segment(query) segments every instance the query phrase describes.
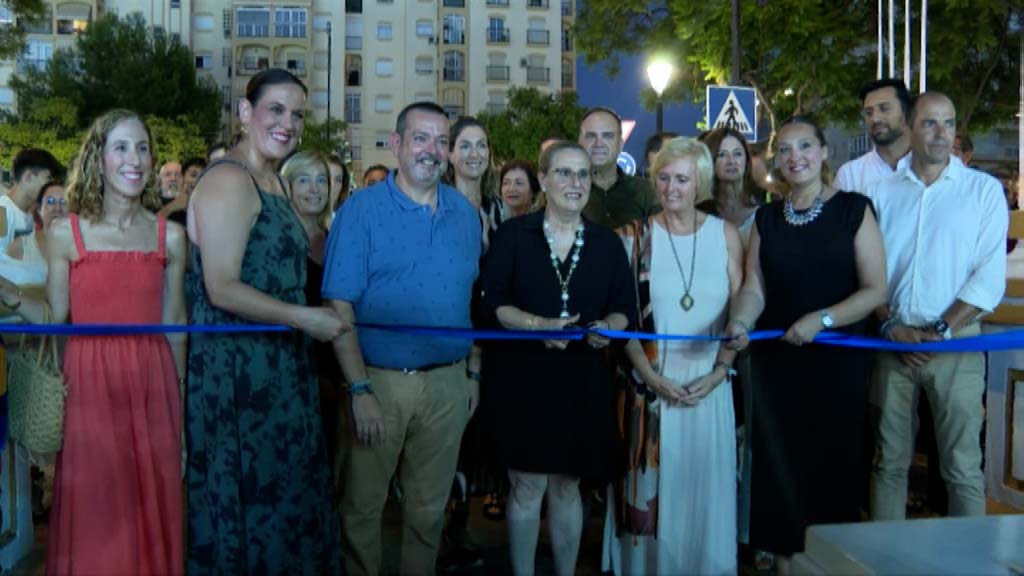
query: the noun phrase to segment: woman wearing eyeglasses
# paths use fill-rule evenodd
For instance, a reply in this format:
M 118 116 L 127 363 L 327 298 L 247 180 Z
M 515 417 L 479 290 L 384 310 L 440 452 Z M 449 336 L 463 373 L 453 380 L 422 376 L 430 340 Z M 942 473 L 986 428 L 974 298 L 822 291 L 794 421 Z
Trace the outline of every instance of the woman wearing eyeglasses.
M 533 574 L 542 500 L 547 496 L 547 516 L 557 575 L 574 574 L 582 527 L 582 507 L 579 489 L 580 478 L 596 482 L 608 481 L 613 470 L 614 418 L 611 372 L 605 358 L 610 340 L 592 333 L 583 341 L 552 340 L 497 341 L 484 358 L 489 399 L 485 421 L 493 428 L 498 461 L 508 469 L 511 488 L 506 513 L 508 523 L 512 566 L 514 574 Z M 540 158 L 540 182 L 548 200 L 544 210 L 507 221 L 499 228 L 486 260 L 482 278 L 484 311 L 509 330 L 561 330 L 576 325 L 623 331 L 635 315 L 636 301 L 625 252 L 616 234 L 581 216 L 590 194 L 592 168 L 589 154 L 575 142 L 561 141 L 550 146 Z

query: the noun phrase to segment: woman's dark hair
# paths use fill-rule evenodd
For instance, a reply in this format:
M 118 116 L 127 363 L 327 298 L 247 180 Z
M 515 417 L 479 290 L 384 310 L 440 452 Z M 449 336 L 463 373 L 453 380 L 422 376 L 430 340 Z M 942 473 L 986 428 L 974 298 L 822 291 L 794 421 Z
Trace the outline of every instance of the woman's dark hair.
M 535 200 L 537 195 L 540 191 L 540 185 L 537 173 L 537 168 L 533 163 L 527 160 L 517 159 L 506 162 L 501 168 L 498 181 L 499 183 L 499 189 L 507 173 L 516 170 L 521 170 L 526 174 L 531 193 L 531 203 Z
M 350 172 L 347 166 L 341 157 L 337 153 L 332 153 L 326 157 L 328 165 L 333 164 L 339 166 L 342 171 L 343 188 L 336 201 L 334 206 L 331 207 L 332 212 L 338 210 L 341 203 L 350 190 Z
M 754 185 L 751 173 L 752 169 L 752 155 L 745 137 L 738 131 L 730 127 L 720 127 L 713 130 L 703 133 L 698 139 L 705 143 L 709 149 L 714 163 L 716 160 L 723 141 L 730 136 L 740 142 L 745 156 L 744 165 L 743 188 L 747 201 L 753 206 L 761 204 L 761 199 Z M 719 184 L 717 174 L 714 179 L 712 194 L 716 200 L 719 195 Z
M 490 139 L 486 129 L 478 120 L 470 116 L 462 117 L 451 126 L 449 133 L 449 153 L 454 152 L 458 138 L 465 129 L 472 127 L 476 127 L 480 129 L 488 140 L 488 147 L 490 143 Z M 495 191 L 493 155 L 489 155 L 487 167 L 481 177 L 481 196 L 485 199 L 491 199 L 496 196 Z M 450 160 L 442 180 L 455 188 L 456 183 L 455 166 Z
M 245 97 L 254 107 L 263 95 L 267 88 L 271 86 L 285 84 L 293 84 L 301 88 L 304 94 L 308 96 L 308 89 L 299 78 L 287 70 L 279 68 L 270 68 L 259 73 L 252 78 L 248 83 L 246 89 Z
M 183 175 L 189 168 L 194 166 L 198 166 L 201 170 L 206 168 L 207 162 L 205 158 L 197 157 L 192 157 L 185 161 L 182 165 L 181 171 Z

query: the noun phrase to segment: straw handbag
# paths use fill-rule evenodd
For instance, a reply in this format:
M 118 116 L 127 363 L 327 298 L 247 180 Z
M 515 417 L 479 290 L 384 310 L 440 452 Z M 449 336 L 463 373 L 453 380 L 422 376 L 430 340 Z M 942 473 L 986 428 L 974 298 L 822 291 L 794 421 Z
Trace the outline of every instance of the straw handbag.
M 39 338 L 38 346 L 24 345 L 15 350 L 10 350 L 8 356 L 8 391 L 10 435 L 35 454 L 53 454 L 60 450 L 62 443 L 65 400 L 67 392 L 58 356 L 57 336 L 44 335 Z M 50 309 L 46 306 L 46 321 L 50 320 Z

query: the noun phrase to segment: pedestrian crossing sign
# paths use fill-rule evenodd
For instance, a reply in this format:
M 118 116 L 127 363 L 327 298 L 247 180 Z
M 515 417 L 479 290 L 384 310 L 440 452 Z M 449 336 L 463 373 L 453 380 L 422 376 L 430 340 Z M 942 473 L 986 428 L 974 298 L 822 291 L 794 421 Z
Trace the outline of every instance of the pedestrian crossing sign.
M 706 106 L 706 123 L 709 130 L 721 127 L 730 127 L 743 134 L 747 141 L 752 143 L 757 141 L 756 93 L 753 88 L 741 86 L 709 86 L 707 87 Z

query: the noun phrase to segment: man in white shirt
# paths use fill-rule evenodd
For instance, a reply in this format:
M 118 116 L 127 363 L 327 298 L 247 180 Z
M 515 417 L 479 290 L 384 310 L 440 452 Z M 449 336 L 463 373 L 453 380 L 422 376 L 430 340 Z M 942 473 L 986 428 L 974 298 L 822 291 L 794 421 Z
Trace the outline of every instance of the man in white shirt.
M 0 207 L 5 216 L 6 225 L 0 234 L 0 263 L 7 258 L 7 250 L 11 242 L 17 237 L 31 235 L 34 231 L 34 214 L 38 200 L 39 192 L 48 181 L 60 171 L 60 166 L 56 159 L 49 152 L 39 149 L 29 148 L 21 151 L 16 155 L 12 163 L 13 184 L 8 193 L 0 198 Z
M 907 161 L 910 148 L 910 130 L 906 120 L 911 104 L 911 98 L 903 80 L 889 78 L 873 81 L 865 85 L 860 92 L 863 121 L 869 129 L 870 136 L 875 146 L 871 151 L 842 165 L 838 171 L 834 183 L 836 189 L 863 193 L 872 183 L 895 172 L 901 163 Z
M 981 331 L 976 319 L 999 304 L 1005 288 L 1005 243 L 1009 218 L 1001 188 L 994 178 L 967 167 L 951 154 L 956 128 L 955 107 L 946 95 L 931 91 L 917 97 L 910 116 L 912 157 L 908 165 L 868 187 L 867 192 L 875 206 L 885 243 L 890 296 L 888 305 L 877 310 L 884 337 L 897 342 L 917 343 L 976 335 Z M 912 460 L 914 393 L 916 386 L 925 392 L 934 414 L 941 470 L 949 495 L 949 513 L 954 516 L 982 515 L 986 512 L 979 437 L 983 419 L 982 398 L 986 362 L 982 353 L 910 353 L 879 353 L 875 375 L 881 387 L 881 419 L 873 483 L 872 514 L 875 521 L 905 518 L 908 470 Z

